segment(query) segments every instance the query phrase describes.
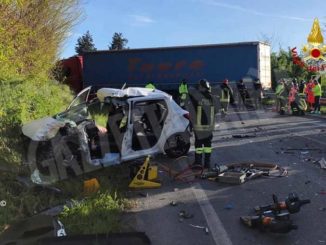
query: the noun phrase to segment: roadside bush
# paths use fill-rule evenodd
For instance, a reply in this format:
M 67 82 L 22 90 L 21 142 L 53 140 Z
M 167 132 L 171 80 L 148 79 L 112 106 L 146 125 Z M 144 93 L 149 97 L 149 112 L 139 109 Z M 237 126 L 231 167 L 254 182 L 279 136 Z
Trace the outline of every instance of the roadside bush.
M 103 233 L 116 232 L 120 230 L 119 219 L 120 221 L 120 215 L 124 207 L 123 200 L 118 198 L 117 194 L 111 195 L 107 193 L 98 193 L 91 197 L 87 198 L 80 202 L 74 200 L 72 207 L 64 206 L 64 211 L 60 214 L 59 218 L 64 225 L 68 235 L 77 234 L 96 234 Z
M 21 151 L 20 146 L 21 125 L 29 121 L 46 116 L 50 116 L 61 111 L 67 107 L 72 99 L 72 94 L 67 86 L 58 84 L 53 81 L 40 81 L 16 80 L 14 81 L 0 81 L 0 160 L 0 164 L 12 167 L 17 164 L 21 163 Z

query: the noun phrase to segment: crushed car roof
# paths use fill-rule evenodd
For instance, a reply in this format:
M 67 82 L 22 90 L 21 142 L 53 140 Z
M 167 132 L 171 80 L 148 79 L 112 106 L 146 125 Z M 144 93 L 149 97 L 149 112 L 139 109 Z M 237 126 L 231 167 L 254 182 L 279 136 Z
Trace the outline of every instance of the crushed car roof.
M 147 97 L 149 96 L 154 98 L 158 96 L 162 97 L 162 96 L 166 97 L 170 97 L 171 96 L 162 91 L 156 89 L 152 89 L 137 87 L 131 87 L 124 89 L 106 88 L 102 88 L 97 91 L 97 96 L 99 100 L 103 102 L 105 98 L 110 97 L 120 98 L 127 97 L 142 97 L 146 96 Z

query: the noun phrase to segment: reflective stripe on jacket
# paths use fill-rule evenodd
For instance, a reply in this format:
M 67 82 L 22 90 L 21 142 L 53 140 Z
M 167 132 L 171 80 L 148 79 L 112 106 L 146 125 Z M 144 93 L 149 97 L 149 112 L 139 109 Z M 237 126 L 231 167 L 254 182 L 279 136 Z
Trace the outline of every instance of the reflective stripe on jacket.
M 189 100 L 187 100 L 186 109 L 190 114 L 190 120 L 192 124 L 194 131 L 198 133 L 202 132 L 204 133 L 208 133 L 213 131 L 215 126 L 215 114 L 217 113 L 216 102 L 214 98 L 209 91 L 202 92 L 197 89 L 193 88 L 189 88 Z
M 230 93 L 228 89 L 227 88 L 223 88 L 221 91 L 220 103 L 221 102 L 230 102 Z

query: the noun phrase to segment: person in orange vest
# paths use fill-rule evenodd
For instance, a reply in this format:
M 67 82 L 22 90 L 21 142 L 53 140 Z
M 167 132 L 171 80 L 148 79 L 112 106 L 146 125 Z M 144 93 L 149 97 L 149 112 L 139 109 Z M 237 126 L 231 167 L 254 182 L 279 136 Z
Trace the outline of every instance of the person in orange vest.
M 308 110 L 312 111 L 314 110 L 313 106 L 315 102 L 315 98 L 314 96 L 313 89 L 314 85 L 313 80 L 310 80 L 307 85 L 305 89 L 305 93 L 307 96 L 306 95 L 306 100 L 309 106 Z

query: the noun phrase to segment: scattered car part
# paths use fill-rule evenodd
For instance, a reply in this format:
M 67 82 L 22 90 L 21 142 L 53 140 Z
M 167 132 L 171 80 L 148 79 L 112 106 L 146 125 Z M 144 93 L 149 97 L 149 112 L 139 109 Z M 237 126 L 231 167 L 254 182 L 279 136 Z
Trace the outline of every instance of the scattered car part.
M 185 219 L 190 219 L 194 217 L 194 215 L 189 213 L 184 210 L 181 210 L 179 213 L 179 217 Z
M 319 163 L 319 164 L 322 169 L 326 169 L 326 162 L 325 158 L 323 158 L 317 162 Z
M 282 177 L 288 174 L 287 170 L 283 168 L 276 164 L 256 162 L 244 162 L 242 163 L 237 163 L 221 165 L 217 165 L 210 171 L 202 174 L 201 178 L 206 179 L 228 183 L 239 184 L 244 183 L 245 181 L 253 179 L 261 176 L 272 177 Z
M 84 190 L 84 195 L 90 195 L 96 193 L 100 189 L 100 185 L 97 179 L 95 178 L 91 178 L 93 179 L 86 180 L 84 181 L 83 192 Z
M 170 206 L 177 206 L 179 204 L 175 201 L 171 201 L 170 204 Z
M 204 230 L 205 233 L 208 234 L 209 234 L 209 230 L 208 227 L 195 225 L 191 224 L 189 224 L 190 226 L 196 228 Z
M 241 184 L 245 182 L 246 180 L 246 174 L 241 172 L 226 172 L 219 174 L 217 178 L 216 177 L 216 181 L 223 183 L 234 184 Z
M 233 138 L 253 138 L 258 136 L 255 135 L 251 135 L 245 134 L 243 135 L 232 135 Z

